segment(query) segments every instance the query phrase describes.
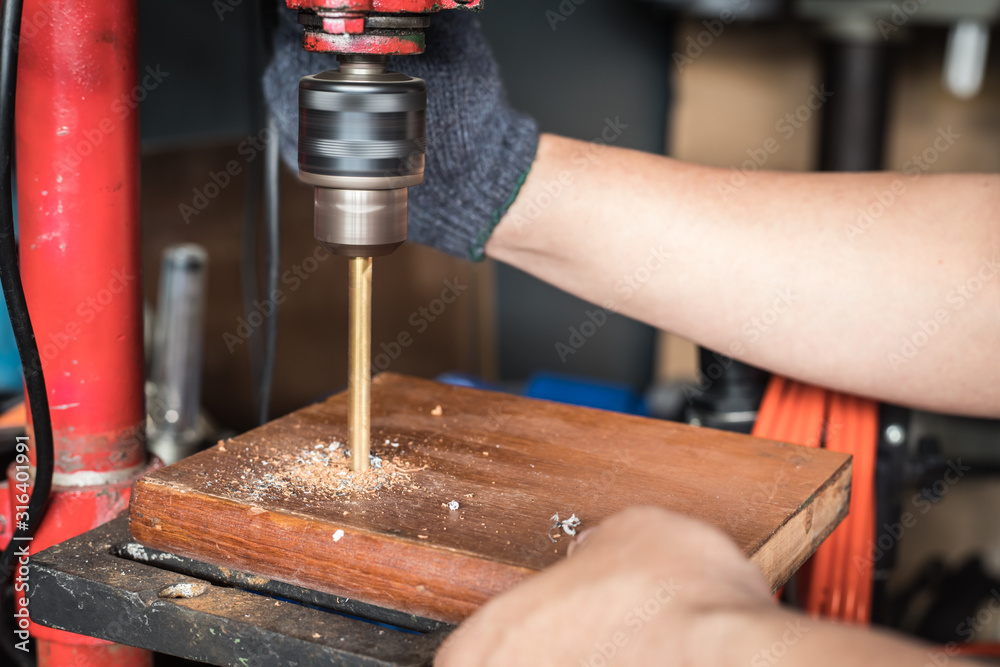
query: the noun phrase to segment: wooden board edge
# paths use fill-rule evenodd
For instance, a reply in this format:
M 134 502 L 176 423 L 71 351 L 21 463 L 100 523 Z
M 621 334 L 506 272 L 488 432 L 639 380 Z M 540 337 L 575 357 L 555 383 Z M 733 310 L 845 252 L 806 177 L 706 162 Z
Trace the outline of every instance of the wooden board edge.
M 781 588 L 808 559 L 848 514 L 851 488 L 853 461 L 849 457 L 827 482 L 814 493 L 810 501 L 802 507 L 775 531 L 749 559 L 761 570 L 774 592 Z
M 222 567 L 226 567 L 390 609 L 449 623 L 459 623 L 493 597 L 537 572 L 528 569 L 486 559 L 468 553 L 374 533 L 350 526 L 324 523 L 289 512 L 275 512 L 261 508 L 248 508 L 232 501 L 157 480 L 143 479 L 134 487 L 129 508 L 129 526 L 132 537 L 145 546 Z M 202 520 L 208 515 L 215 524 L 239 525 L 244 530 L 227 533 L 220 539 L 206 537 Z M 158 510 L 174 502 L 181 495 L 188 511 L 163 520 Z M 262 533 L 268 535 L 267 541 L 254 540 L 249 536 Z

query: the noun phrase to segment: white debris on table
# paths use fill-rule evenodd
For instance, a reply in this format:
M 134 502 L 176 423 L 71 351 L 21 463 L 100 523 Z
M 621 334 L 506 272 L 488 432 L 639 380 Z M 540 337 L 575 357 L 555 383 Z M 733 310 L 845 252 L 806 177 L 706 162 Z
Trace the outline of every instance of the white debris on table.
M 551 518 L 553 524 L 550 530 L 550 539 L 555 543 L 558 539 L 558 532 L 560 529 L 566 534 L 570 536 L 575 536 L 582 521 L 574 513 L 569 518 L 562 520 L 557 512 Z M 552 531 L 556 531 L 556 536 L 552 537 Z

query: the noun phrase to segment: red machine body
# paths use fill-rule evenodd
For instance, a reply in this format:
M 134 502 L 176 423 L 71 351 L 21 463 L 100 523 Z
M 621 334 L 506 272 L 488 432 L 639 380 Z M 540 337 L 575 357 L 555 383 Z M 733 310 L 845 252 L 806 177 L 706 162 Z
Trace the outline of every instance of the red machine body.
M 484 0 L 285 0 L 288 8 L 300 11 L 300 21 L 304 26 L 303 47 L 310 51 L 353 54 L 406 55 L 423 53 L 424 47 L 423 29 L 427 26 L 427 14 L 448 9 L 481 9 Z
M 145 92 L 139 84 L 137 0 L 25 0 L 20 38 L 16 122 L 20 271 L 45 375 L 54 438 L 55 470 L 48 511 L 30 547 L 32 553 L 80 534 L 111 519 L 127 507 L 131 485 L 146 466 L 144 380 L 140 253 L 138 104 Z M 37 639 L 38 665 L 151 665 L 151 653 L 31 624 L 31 633 Z M 14 469 L 8 472 L 13 489 Z
M 313 11 L 320 10 L 340 12 L 382 13 L 387 14 L 410 13 L 429 13 L 447 9 L 454 9 L 458 8 L 473 9 L 481 6 L 484 0 L 330 0 L 287 0 L 287 7 L 302 11 Z

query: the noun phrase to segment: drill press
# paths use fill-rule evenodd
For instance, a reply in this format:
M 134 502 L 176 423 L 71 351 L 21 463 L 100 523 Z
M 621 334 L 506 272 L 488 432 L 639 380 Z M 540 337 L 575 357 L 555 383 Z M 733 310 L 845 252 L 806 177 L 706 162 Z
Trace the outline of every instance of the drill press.
M 388 56 L 422 53 L 424 47 L 423 30 L 428 24 L 428 14 L 446 8 L 478 9 L 482 0 L 286 0 L 289 8 L 299 10 L 299 22 L 304 26 L 303 45 L 307 50 L 338 53 L 339 69 L 308 76 L 299 81 L 299 179 L 315 187 L 314 231 L 316 239 L 334 254 L 349 258 L 348 429 L 353 471 L 363 473 L 370 465 L 371 314 L 373 257 L 388 255 L 406 240 L 408 188 L 424 181 L 426 86 L 422 80 L 387 70 Z

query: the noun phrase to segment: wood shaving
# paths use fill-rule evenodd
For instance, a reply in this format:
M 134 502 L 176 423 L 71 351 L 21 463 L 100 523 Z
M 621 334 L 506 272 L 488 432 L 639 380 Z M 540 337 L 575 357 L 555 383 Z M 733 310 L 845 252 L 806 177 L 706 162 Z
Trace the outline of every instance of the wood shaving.
M 246 502 L 276 501 L 291 498 L 320 502 L 338 497 L 369 494 L 398 487 L 410 490 L 415 489 L 409 475 L 427 467 L 416 467 L 403 460 L 404 453 L 396 450 L 386 457 L 371 453 L 371 467 L 363 473 L 353 473 L 350 468 L 349 449 L 336 441 L 330 444 L 306 445 L 301 451 L 280 453 L 252 459 L 255 463 L 226 489 Z
M 582 522 L 574 513 L 567 519 L 561 520 L 557 512 L 549 519 L 554 522 L 549 531 L 549 539 L 553 542 L 557 542 L 561 535 L 560 530 L 570 536 L 575 536 L 578 528 Z
M 575 536 L 577 531 L 576 530 L 582 522 L 574 513 L 571 517 L 561 522 L 562 530 L 568 535 Z

